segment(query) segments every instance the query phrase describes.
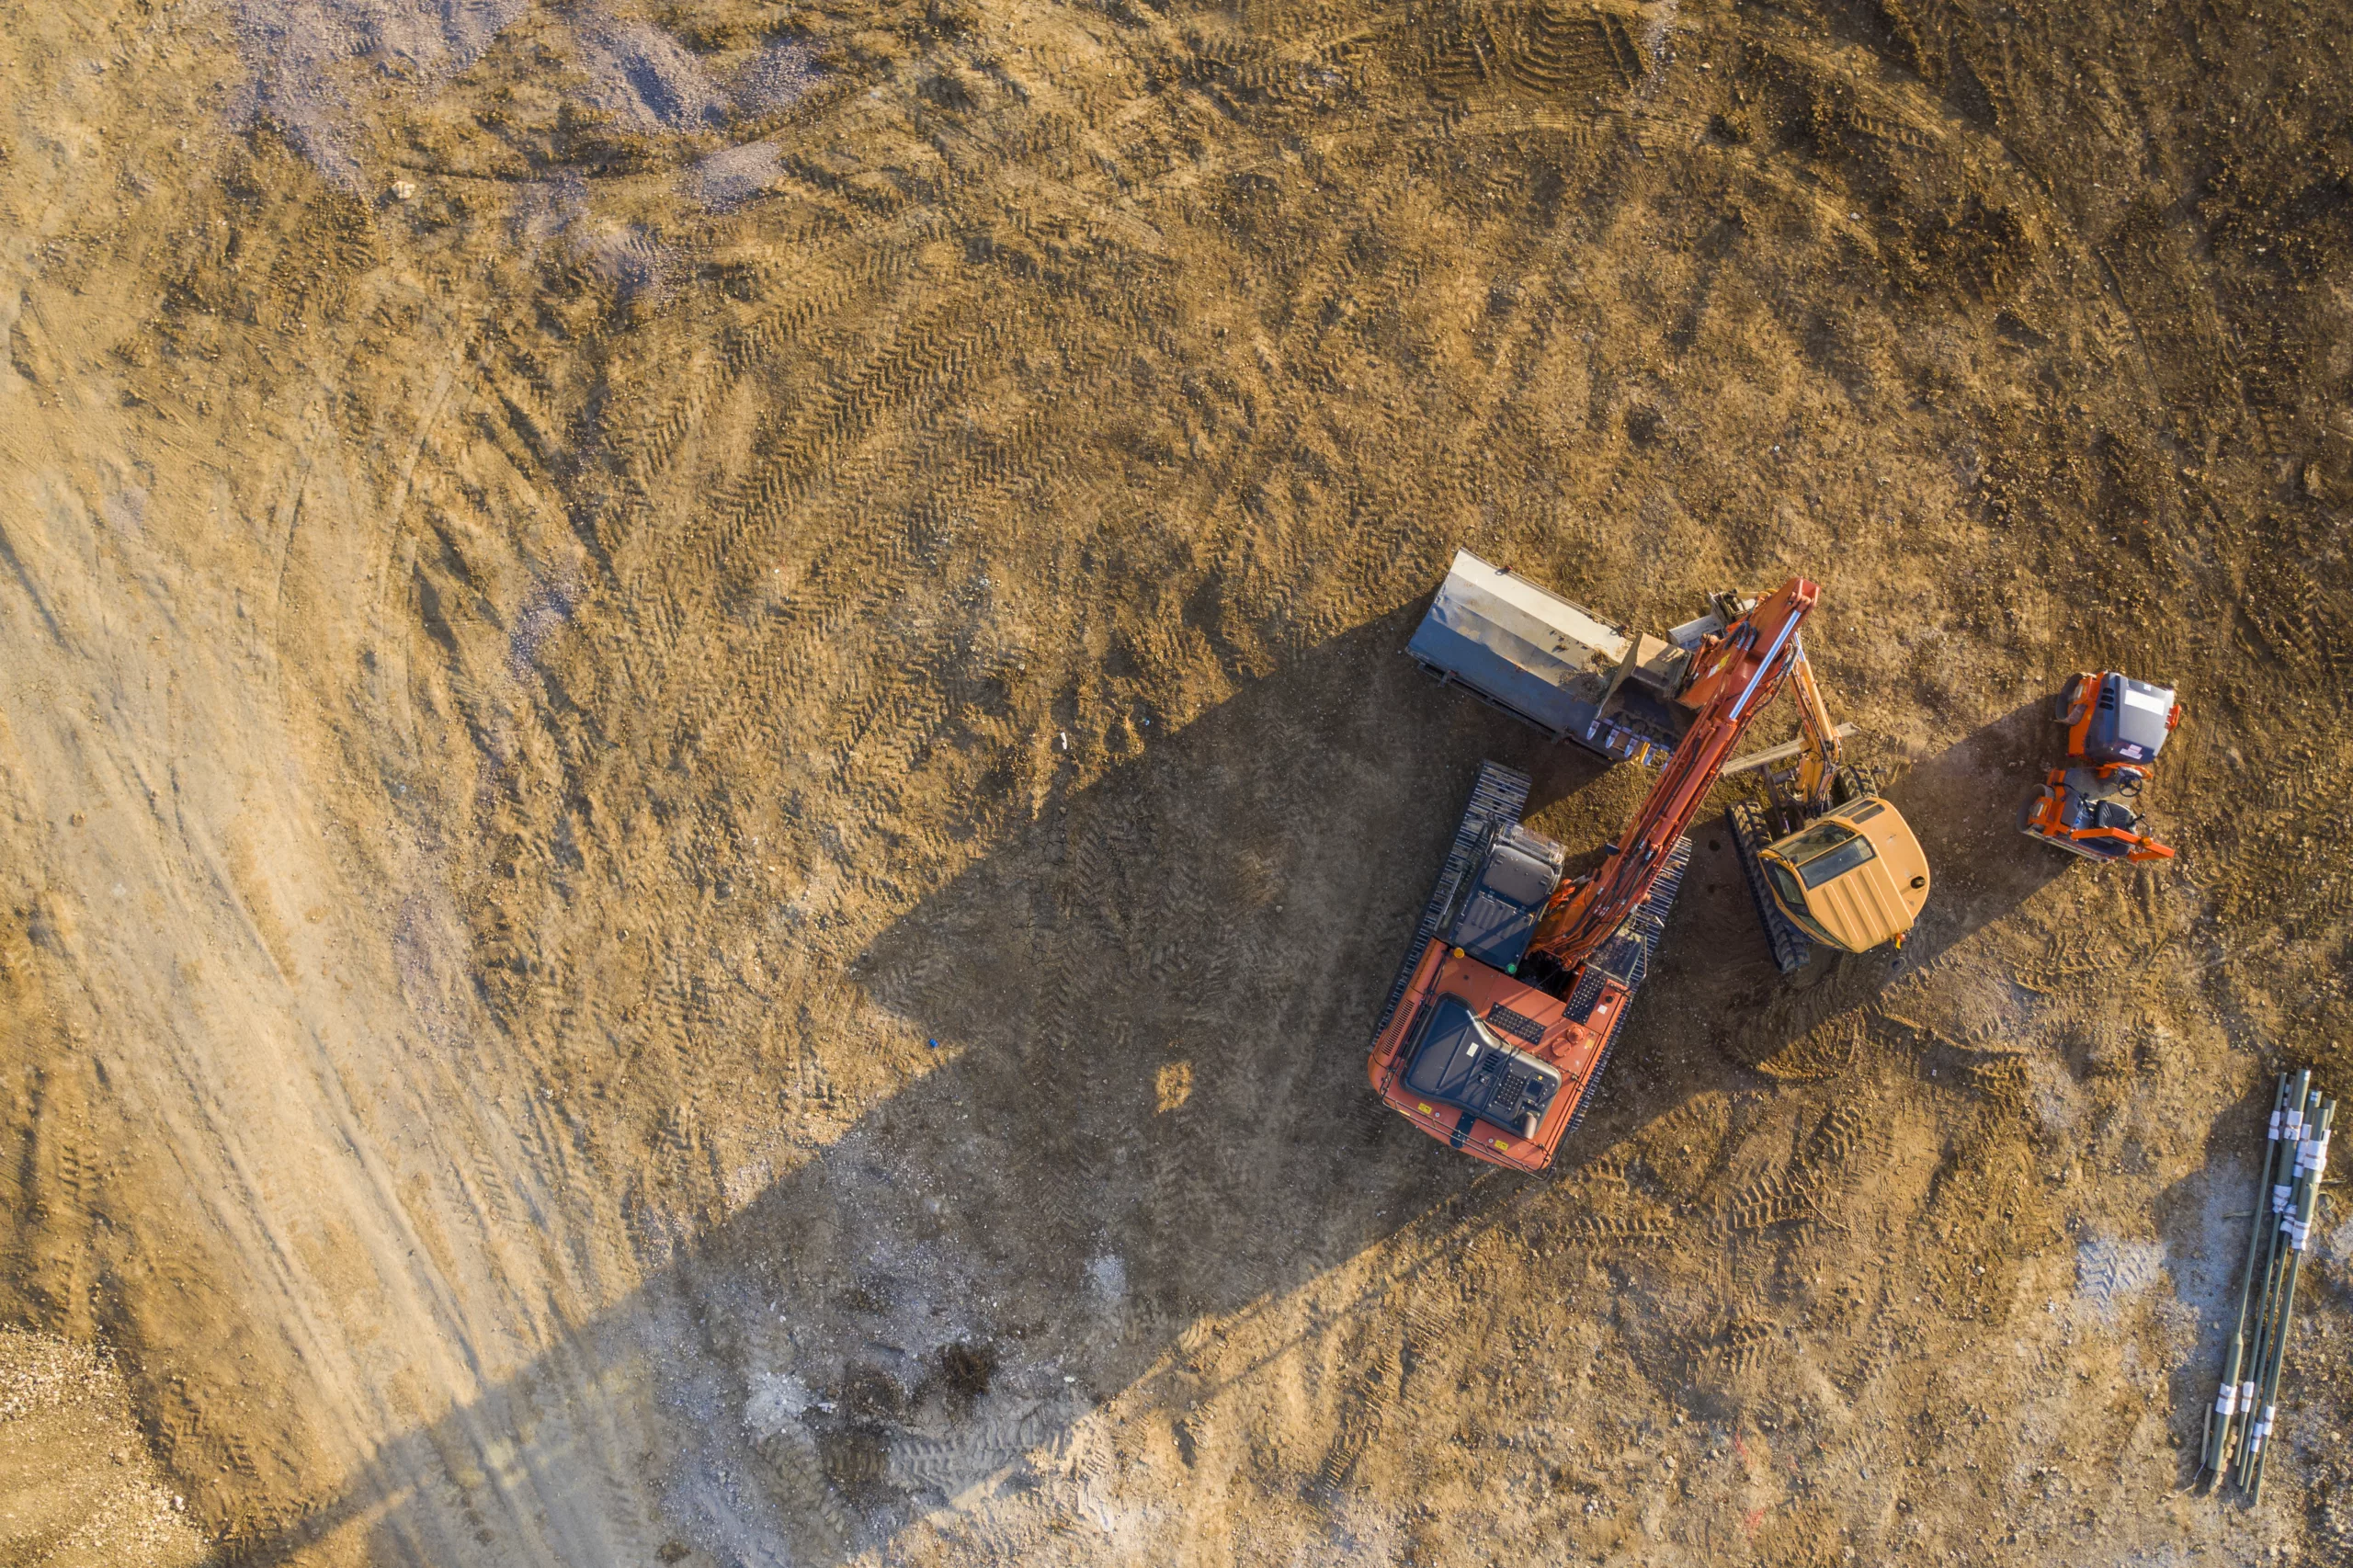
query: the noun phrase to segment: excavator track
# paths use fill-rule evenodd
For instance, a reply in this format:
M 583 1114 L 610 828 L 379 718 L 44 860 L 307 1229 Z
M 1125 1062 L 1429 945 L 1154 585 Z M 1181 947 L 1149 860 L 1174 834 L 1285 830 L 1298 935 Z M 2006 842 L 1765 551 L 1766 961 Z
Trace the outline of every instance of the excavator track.
M 1782 912 L 1770 892 L 1758 850 L 1771 839 L 1759 807 L 1750 801 L 1740 801 L 1728 808 L 1726 819 L 1758 918 L 1778 969 L 1785 977 L 1804 969 L 1813 958 L 1811 938 Z
M 1617 932 L 1597 950 L 1587 965 L 1588 971 L 1604 971 L 1620 980 L 1630 994 L 1640 989 L 1663 937 L 1666 920 L 1688 869 L 1692 849 L 1688 835 L 1678 837 L 1668 850 L 1646 896 L 1628 915 Z
M 1486 828 L 1498 822 L 1518 822 L 1532 784 L 1528 775 L 1493 762 L 1484 762 L 1481 767 L 1437 883 L 1420 918 L 1372 1033 L 1376 1040 L 1387 1027 L 1428 943 L 1437 936 L 1439 925 L 1461 881 L 1472 873 L 1479 842 Z
M 1608 943 L 1588 963 L 1568 1004 L 1569 1016 L 1581 1021 L 1588 1017 L 1602 988 L 1601 970 L 1611 957 L 1620 961 L 1606 965 L 1621 974 L 1629 993 L 1638 990 L 1665 935 L 1665 924 L 1683 881 L 1693 851 L 1687 835 L 1677 840 L 1648 895 Z M 1620 1007 L 1592 1069 L 1580 1087 L 1578 1102 L 1562 1136 L 1563 1143 L 1574 1136 L 1593 1104 L 1595 1089 L 1612 1055 L 1631 1006 Z

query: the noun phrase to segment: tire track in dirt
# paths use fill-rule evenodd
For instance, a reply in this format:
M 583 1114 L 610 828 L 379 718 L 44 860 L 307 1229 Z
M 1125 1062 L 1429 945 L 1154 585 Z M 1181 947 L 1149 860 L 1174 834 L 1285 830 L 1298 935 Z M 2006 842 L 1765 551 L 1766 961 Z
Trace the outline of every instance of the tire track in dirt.
M 2052 91 L 2080 54 L 2050 17 L 1981 17 L 1965 5 L 1677 21 L 1551 6 L 856 17 L 841 92 L 775 125 L 779 173 L 724 212 L 690 210 L 675 149 L 578 198 L 539 194 L 551 251 L 498 286 L 369 538 L 384 562 L 373 712 L 417 794 L 384 832 L 414 842 L 462 949 L 442 1026 L 413 1049 L 448 1082 L 450 1147 L 417 1202 L 483 1260 L 475 1326 L 594 1314 L 633 1270 L 691 1256 L 744 1203 L 876 1119 L 777 1224 L 808 1278 L 762 1298 L 866 1367 L 856 1391 L 883 1413 L 786 1426 L 755 1462 L 794 1548 L 820 1561 L 916 1530 L 896 1494 L 1006 1472 L 972 1539 L 1046 1560 L 1070 1547 L 1040 1520 L 1184 1517 L 1206 1497 L 1256 1527 L 1304 1496 L 1340 1517 L 1405 1484 L 1517 1531 L 1518 1458 L 1428 1442 L 1480 1388 L 1518 1425 L 1600 1412 L 1547 1403 L 1504 1360 L 1540 1315 L 1592 1331 L 1583 1364 L 1631 1367 L 1622 1407 L 1653 1417 L 1771 1403 L 1824 1373 L 1849 1415 L 1940 1399 L 1913 1352 L 1965 1344 L 1919 1297 L 2000 1322 L 2059 1215 L 2044 1147 L 2132 1126 L 2120 1106 L 2188 1125 L 2228 1098 L 2211 1053 L 2129 1032 L 2174 1016 L 2190 922 L 2226 910 L 2326 954 L 2347 898 L 2305 875 L 2275 919 L 2246 890 L 2282 881 L 2342 769 L 2274 687 L 2326 687 L 2343 588 L 2326 539 L 2256 524 L 2231 454 L 2183 445 L 2183 421 L 2270 459 L 2318 438 L 2298 423 L 2299 356 L 2322 358 L 2334 330 L 2266 307 L 2266 239 L 2201 209 L 2151 153 L 2143 206 L 2082 200 L 2065 162 L 2094 171 L 2119 147 L 2114 106 L 2075 123 Z M 1928 746 L 2018 701 L 2040 658 L 2162 662 L 2195 696 L 2177 803 L 2203 879 L 2041 881 L 1920 958 L 1917 987 L 1756 1005 L 1695 980 L 1691 1012 L 1630 1040 L 1633 1074 L 1590 1165 L 1539 1193 L 1439 1203 L 1445 1179 L 1324 1048 L 1356 1022 L 1358 938 L 1302 942 L 1338 917 L 1314 901 L 1316 822 L 1399 820 L 1433 770 L 1399 758 L 1404 719 L 1452 747 L 1511 743 L 1381 686 L 1383 740 L 1308 797 L 1332 661 L 1393 658 L 1386 631 L 1318 652 L 1400 609 L 1455 541 L 1563 572 L 1613 614 L 1792 558 L 1836 560 L 1864 653 L 1852 700 L 1895 744 Z M 1108 1191 L 1202 1217 L 1199 1233 L 1128 1236 L 1083 1309 L 1037 1294 L 1039 1339 L 1108 1384 L 1118 1413 L 922 1405 L 923 1348 L 862 1345 L 890 1314 L 861 1252 L 918 1259 L 934 1244 L 913 1186 L 1098 1157 Z M 643 1513 L 642 1448 L 586 1417 L 540 1449 L 508 1442 L 529 1410 L 597 1403 L 597 1356 L 558 1357 L 369 1472 L 388 1502 L 384 1540 L 497 1559 L 565 1477 Z M 326 204 L 279 222 L 281 250 L 244 259 L 271 356 L 369 311 L 373 266 Z M 1211 1466 L 1190 1488 L 1121 1481 L 1108 1448 L 1142 1450 L 1164 1413 L 1125 1371 L 1192 1342 L 1194 1304 L 1247 1344 L 1207 1354 L 1178 1462 Z M 378 256 L 461 276 L 521 229 L 435 188 L 379 202 Z M 953 1108 L 926 1099 L 950 1051 L 1049 1085 L 961 1168 L 936 1144 Z M 951 880 L 982 878 L 961 948 L 1004 972 L 995 990 L 954 951 L 869 983 L 844 966 Z M 994 1216 L 971 1275 L 1085 1273 L 1126 1220 Z M 1825 1480 L 1815 1501 L 1759 1536 L 1793 1551 L 1898 1556 L 1891 1498 Z M 445 117 L 518 148 L 553 114 L 523 53 L 487 60 Z M 155 1404 L 226 1488 L 267 1494 L 272 1449 L 235 1430 L 232 1406 Z M 58 1212 L 108 1201 L 108 1142 L 69 1128 L 30 1167 Z M 1677 1029 L 1712 1009 L 1746 1015 L 1723 1105 L 1687 1098 Z M 1268 1153 L 1267 1107 L 1313 1097 L 1347 1159 Z M 583 1525 L 574 1556 L 672 1548 L 642 1517 Z M 2257 763 L 2229 825 L 2202 811 L 2227 739 Z M 2065 275 L 2099 253 L 2146 345 Z M 1272 702 L 1282 721 L 1217 755 L 1197 728 Z M 403 1490 L 446 1461 L 496 1455 L 494 1482 Z M 1130 1167 L 1086 1146 L 1141 1096 Z M 267 652 L 321 668 L 290 596 Z M 362 445 L 378 425 L 332 399 L 311 428 Z M 2064 627 L 1979 619 L 2007 598 L 2066 608 Z M 2320 517 L 2327 465 L 2262 505 Z M 52 376 L 75 350 L 33 341 L 9 387 Z M 1364 1258 L 1315 1256 L 1300 1215 L 1363 1244 Z M 1720 1547 L 1742 1517 L 1703 1496 L 1683 1512 Z M 751 1353 L 679 1353 L 724 1385 Z M 1271 1066 L 1217 1054 L 1248 1027 Z M 295 540 L 340 504 L 309 488 Z M 1152 770 L 1195 753 L 1186 798 Z M 495 1514 L 495 1545 L 460 1524 L 470 1505 Z

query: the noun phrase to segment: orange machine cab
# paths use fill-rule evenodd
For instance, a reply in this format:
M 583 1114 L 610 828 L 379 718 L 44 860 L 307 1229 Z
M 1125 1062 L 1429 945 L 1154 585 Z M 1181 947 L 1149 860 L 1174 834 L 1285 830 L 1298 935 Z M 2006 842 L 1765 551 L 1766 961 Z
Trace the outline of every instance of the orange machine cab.
M 1372 1085 L 1392 1107 L 1429 1134 L 1491 1164 L 1533 1172 L 1545 1168 L 1579 1110 L 1631 994 L 1608 977 L 1597 985 L 1585 1020 L 1571 1020 L 1565 1002 L 1433 940 L 1428 943 L 1399 1009 L 1379 1037 L 1368 1069 Z M 1485 1115 L 1468 1108 L 1483 1102 Z
M 1566 970 L 1529 948 L 1532 932 L 1561 881 L 1563 848 L 1518 821 L 1529 782 L 1525 776 L 1490 762 L 1483 767 L 1454 846 L 1417 933 L 1418 955 L 1397 978 L 1367 1066 L 1371 1085 L 1391 1107 L 1428 1134 L 1491 1164 L 1530 1172 L 1542 1170 L 1583 1115 L 1632 995 L 1647 971 L 1689 857 L 1688 842 L 1677 838 L 1643 900 L 1588 959 Z

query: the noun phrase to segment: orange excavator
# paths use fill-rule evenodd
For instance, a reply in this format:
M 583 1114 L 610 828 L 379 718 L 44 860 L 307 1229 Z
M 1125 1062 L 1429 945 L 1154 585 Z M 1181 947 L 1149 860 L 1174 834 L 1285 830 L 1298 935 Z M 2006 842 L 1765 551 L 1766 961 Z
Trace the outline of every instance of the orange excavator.
M 1861 953 L 1889 942 L 1900 949 L 1927 897 L 1928 869 L 1925 855 L 1902 815 L 1881 797 L 1871 773 L 1843 764 L 1843 729 L 1834 724 L 1800 638 L 1787 676 L 1800 720 L 1801 740 L 1733 763 L 1726 773 L 1750 772 L 1761 781 L 1763 798 L 1734 801 L 1725 818 L 1772 956 L 1783 974 L 1792 976 L 1839 953 Z
M 1657 661 L 1680 666 L 1661 687 L 1687 722 L 1643 805 L 1597 871 L 1564 880 L 1563 847 L 1518 822 L 1529 782 L 1524 775 L 1487 763 L 1378 1027 L 1367 1071 L 1386 1103 L 1427 1134 L 1489 1163 L 1531 1173 L 1544 1168 L 1584 1114 L 1632 995 L 1644 977 L 1691 853 L 1684 835 L 1745 732 L 1804 656 L 1798 631 L 1819 597 L 1815 584 L 1795 577 L 1751 607 L 1720 596 L 1716 617 L 1677 631 L 1678 654 Z M 1506 607 L 1480 624 L 1456 616 L 1485 647 L 1513 649 Z M 1925 875 L 1906 887 L 1905 927 L 1926 889 Z M 1820 715 L 1808 712 L 1806 731 L 1836 735 Z M 1867 844 L 1835 851 L 1859 862 L 1870 853 Z M 1456 603 L 1442 590 L 1433 622 Z M 1474 560 L 1456 571 L 1502 574 Z

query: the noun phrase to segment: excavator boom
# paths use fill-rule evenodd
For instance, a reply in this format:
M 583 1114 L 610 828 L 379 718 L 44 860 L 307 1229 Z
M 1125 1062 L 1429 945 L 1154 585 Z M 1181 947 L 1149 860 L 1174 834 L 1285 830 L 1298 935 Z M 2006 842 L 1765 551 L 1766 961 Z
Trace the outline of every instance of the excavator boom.
M 1586 880 L 1561 884 L 1538 923 L 1529 949 L 1568 970 L 1590 956 L 1644 900 L 1747 727 L 1772 699 L 1783 676 L 1803 657 L 1798 631 L 1818 599 L 1818 586 L 1795 576 L 1700 649 L 1694 661 L 1697 672 L 1678 700 L 1699 712 L 1624 835 L 1600 869 Z

